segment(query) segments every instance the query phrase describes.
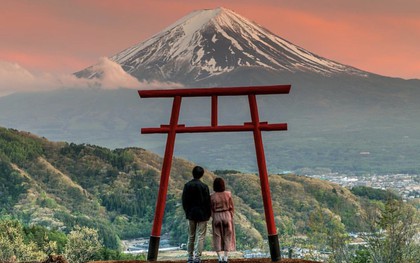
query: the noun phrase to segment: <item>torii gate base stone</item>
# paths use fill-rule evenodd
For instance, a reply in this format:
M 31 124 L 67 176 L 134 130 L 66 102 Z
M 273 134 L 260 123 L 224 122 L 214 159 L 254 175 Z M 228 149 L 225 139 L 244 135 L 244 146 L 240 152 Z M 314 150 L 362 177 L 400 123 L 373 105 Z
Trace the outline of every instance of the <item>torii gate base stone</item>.
M 167 133 L 167 139 L 164 158 L 161 173 L 161 178 L 157 200 L 154 220 L 149 243 L 149 247 L 147 261 L 156 261 L 157 259 L 161 233 L 161 229 L 166 201 L 167 191 L 176 135 L 178 133 L 228 132 L 252 131 L 254 136 L 254 141 L 258 166 L 262 196 L 268 235 L 268 242 L 272 261 L 279 261 L 281 258 L 279 241 L 274 219 L 265 155 L 264 151 L 261 131 L 266 131 L 287 130 L 287 123 L 269 124 L 266 122 L 260 122 L 259 118 L 256 95 L 277 94 L 288 94 L 291 87 L 290 85 L 276 85 L 272 86 L 233 87 L 219 88 L 206 88 L 184 89 L 162 90 L 144 90 L 138 91 L 141 98 L 156 98 L 160 97 L 173 98 L 172 110 L 169 125 L 162 125 L 157 128 L 141 128 L 141 134 L 160 133 Z M 248 96 L 251 116 L 251 122 L 247 122 L 242 125 L 218 125 L 218 96 L 239 96 L 242 95 Z M 178 123 L 179 116 L 182 97 L 211 97 L 211 126 L 197 126 L 187 127 Z

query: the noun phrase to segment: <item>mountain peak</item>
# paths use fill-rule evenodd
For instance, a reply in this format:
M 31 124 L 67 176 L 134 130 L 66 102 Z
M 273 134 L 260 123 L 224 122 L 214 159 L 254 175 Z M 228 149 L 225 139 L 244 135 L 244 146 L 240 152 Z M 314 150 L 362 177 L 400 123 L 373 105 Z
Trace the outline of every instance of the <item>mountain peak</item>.
M 203 9 L 194 11 L 183 17 L 165 29 L 161 31 L 161 33 L 172 30 L 177 27 L 183 26 L 186 31 L 186 33 L 190 32 L 192 33 L 207 25 L 208 23 L 217 21 L 218 22 L 229 21 L 229 19 L 238 19 L 234 17 L 240 17 L 239 15 L 232 11 L 228 9 L 221 7 L 213 9 Z
M 257 68 L 272 72 L 310 72 L 328 76 L 343 73 L 353 75 L 365 76 L 367 73 L 349 66 L 344 65 L 316 55 L 272 33 L 268 30 L 228 9 L 221 7 L 216 8 L 193 11 L 149 39 L 131 47 L 111 57 L 111 59 L 121 65 L 124 70 L 141 80 L 153 80 L 177 82 L 190 84 L 199 82 L 209 78 L 228 73 L 243 68 Z M 78 73 L 79 76 L 93 76 L 90 69 Z

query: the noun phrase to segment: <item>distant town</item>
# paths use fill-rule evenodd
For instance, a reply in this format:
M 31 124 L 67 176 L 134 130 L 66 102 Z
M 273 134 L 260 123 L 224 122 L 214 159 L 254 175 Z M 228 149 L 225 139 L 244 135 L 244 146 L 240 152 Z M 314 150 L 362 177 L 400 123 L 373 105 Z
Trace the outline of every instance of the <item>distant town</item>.
M 401 196 L 404 201 L 416 199 L 420 198 L 420 175 L 402 174 L 396 174 L 378 175 L 374 174 L 360 175 L 349 175 L 337 173 L 327 173 L 323 174 L 319 174 L 307 175 L 306 176 L 320 179 L 329 181 L 350 189 L 356 186 L 365 186 L 385 190 L 390 190 L 396 193 Z

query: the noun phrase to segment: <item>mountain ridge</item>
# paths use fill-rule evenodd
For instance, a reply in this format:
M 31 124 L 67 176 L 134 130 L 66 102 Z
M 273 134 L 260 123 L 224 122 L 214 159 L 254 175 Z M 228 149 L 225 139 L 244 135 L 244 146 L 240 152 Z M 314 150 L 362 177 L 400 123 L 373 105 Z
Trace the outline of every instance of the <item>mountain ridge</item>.
M 111 150 L 99 146 L 68 143 L 55 143 L 28 133 L 0 127 L 0 192 L 8 195 L 0 195 L 0 217 L 11 216 L 18 218 L 25 224 L 35 224 L 68 232 L 76 225 L 86 226 L 98 229 L 107 247 L 118 249 L 120 239 L 149 236 L 158 189 L 162 157 L 139 148 L 130 148 Z M 328 182 L 289 174 L 285 175 L 271 174 L 269 178 L 272 194 L 273 206 L 276 216 L 276 222 L 282 234 L 305 233 L 310 215 L 314 209 L 322 209 L 340 217 L 342 222 L 349 230 L 362 230 L 364 226 L 363 217 L 369 211 L 365 203 L 347 189 Z M 210 186 L 217 175 L 226 179 L 228 189 L 232 191 L 235 204 L 235 221 L 237 233 L 237 242 L 242 249 L 262 241 L 266 231 L 258 176 L 254 174 L 241 174 L 234 171 L 214 173 L 206 170 L 203 181 Z M 183 185 L 192 178 L 191 171 L 195 164 L 183 159 L 175 158 L 172 167 L 163 226 L 163 233 L 170 235 L 174 244 L 184 243 L 186 239 L 186 219 L 180 203 Z
M 420 81 L 409 81 L 380 77 L 359 80 L 333 77 L 319 79 L 303 73 L 290 79 L 293 84 L 289 95 L 258 97 L 260 115 L 260 119 L 271 123 L 284 122 L 289 124 L 289 131 L 264 133 L 264 142 L 270 171 L 279 172 L 286 170 L 295 171 L 305 167 L 309 168 L 324 167 L 336 172 L 351 173 L 417 173 L 420 169 L 416 160 L 420 157 L 414 149 L 419 143 L 419 135 L 415 131 L 419 129 L 420 117 L 417 112 L 420 95 Z M 38 93 L 16 94 L 0 98 L 0 122 L 4 126 L 34 132 L 53 141 L 71 141 L 77 143 L 90 143 L 114 149 L 133 146 L 142 147 L 163 155 L 165 138 L 161 135 L 140 135 L 140 127 L 152 127 L 168 123 L 171 104 L 170 100 L 160 99 L 140 99 L 136 91 L 127 89 L 111 90 L 71 90 L 66 90 Z M 246 172 L 257 171 L 252 141 L 246 133 L 220 135 L 214 134 L 178 135 L 175 147 L 175 155 L 215 169 L 233 169 Z M 248 105 L 242 98 L 227 98 L 219 102 L 219 120 L 222 125 L 250 121 Z M 203 99 L 183 100 L 180 123 L 200 125 L 209 123 L 210 102 Z M 367 158 L 360 159 L 359 153 L 367 151 L 373 153 Z M 394 159 L 393 165 L 389 162 L 382 161 Z

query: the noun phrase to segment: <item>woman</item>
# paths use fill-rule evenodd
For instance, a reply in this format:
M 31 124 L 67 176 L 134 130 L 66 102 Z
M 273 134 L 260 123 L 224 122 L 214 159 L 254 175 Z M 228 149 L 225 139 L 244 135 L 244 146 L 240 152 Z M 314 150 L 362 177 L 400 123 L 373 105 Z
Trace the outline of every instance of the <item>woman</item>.
M 211 196 L 212 222 L 213 242 L 214 250 L 217 252 L 219 263 L 227 263 L 228 259 L 228 251 L 232 251 L 235 250 L 236 243 L 235 238 L 235 234 L 233 220 L 234 207 L 231 192 L 225 190 L 225 181 L 221 178 L 217 178 L 214 180 L 213 187 L 214 192 Z

